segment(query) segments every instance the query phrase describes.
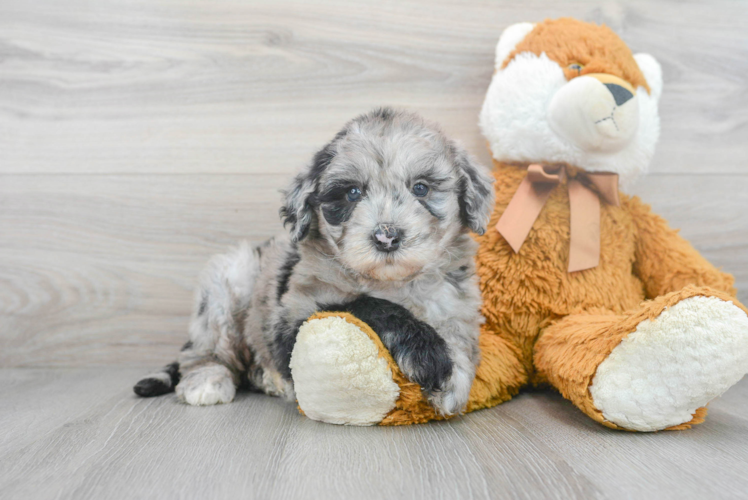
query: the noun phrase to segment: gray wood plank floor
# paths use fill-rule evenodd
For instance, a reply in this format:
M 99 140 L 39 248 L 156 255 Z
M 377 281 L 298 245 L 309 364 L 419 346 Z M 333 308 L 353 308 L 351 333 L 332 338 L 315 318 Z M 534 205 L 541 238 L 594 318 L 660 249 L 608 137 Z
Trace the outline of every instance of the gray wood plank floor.
M 665 88 L 661 103 L 662 137 L 649 175 L 633 188 L 714 263 L 736 276 L 741 301 L 748 302 L 748 36 L 748 3 L 728 0 L 614 2 L 530 0 L 524 2 L 395 0 L 342 1 L 128 0 L 4 0 L 0 2 L 0 498 L 652 498 L 748 498 L 748 380 L 712 403 L 708 422 L 688 432 L 645 435 L 614 432 L 594 424 L 555 393 L 529 392 L 506 404 L 447 423 L 401 428 L 347 428 L 318 424 L 299 416 L 291 405 L 261 395 L 241 394 L 235 404 L 213 408 L 191 408 L 177 404 L 172 396 L 151 400 L 134 399 L 129 386 L 146 370 L 171 360 L 185 338 L 193 285 L 207 257 L 244 238 L 256 243 L 280 231 L 278 189 L 351 117 L 381 103 L 410 109 L 438 122 L 486 164 L 490 158 L 476 120 L 492 71 L 493 51 L 500 31 L 510 23 L 568 15 L 611 25 L 635 50 L 652 53 L 663 65 Z
M 642 434 L 613 431 L 598 425 L 553 392 L 526 393 L 507 403 L 448 422 L 393 428 L 336 426 L 317 423 L 299 415 L 293 405 L 261 394 L 241 393 L 233 404 L 210 407 L 191 407 L 178 403 L 173 395 L 150 399 L 135 398 L 128 385 L 141 373 L 134 368 L 0 369 L 0 498 L 120 499 L 131 498 L 347 498 L 480 499 L 499 498 L 576 499 L 671 498 L 745 498 L 748 484 L 748 378 L 710 405 L 709 421 L 689 431 Z

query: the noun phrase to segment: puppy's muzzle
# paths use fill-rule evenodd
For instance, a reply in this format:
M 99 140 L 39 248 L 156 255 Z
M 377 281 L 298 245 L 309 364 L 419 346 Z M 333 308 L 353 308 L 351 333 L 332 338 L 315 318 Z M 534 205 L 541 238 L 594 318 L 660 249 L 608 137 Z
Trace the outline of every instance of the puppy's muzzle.
M 374 243 L 377 250 L 388 253 L 396 250 L 399 248 L 402 235 L 402 231 L 398 230 L 393 224 L 379 224 L 372 234 L 372 240 Z

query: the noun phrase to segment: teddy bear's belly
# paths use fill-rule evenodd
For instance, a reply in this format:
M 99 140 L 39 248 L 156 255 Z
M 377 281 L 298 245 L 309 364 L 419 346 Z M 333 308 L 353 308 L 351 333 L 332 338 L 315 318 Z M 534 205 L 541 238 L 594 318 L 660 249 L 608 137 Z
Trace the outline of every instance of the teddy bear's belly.
M 498 264 L 502 271 L 490 269 L 495 263 L 478 263 L 483 286 L 484 310 L 490 316 L 487 320 L 507 321 L 507 317 L 519 314 L 529 314 L 540 318 L 557 317 L 595 308 L 621 313 L 636 306 L 645 298 L 642 282 L 632 273 L 633 255 L 611 254 L 608 259 L 603 250 L 600 265 L 595 268 L 571 274 L 559 265 L 562 259 L 551 259 L 546 252 L 535 252 L 531 255 L 509 255 L 498 259 L 505 264 Z
M 484 301 L 483 313 L 486 318 L 485 331 L 501 336 L 520 349 L 527 367 L 531 368 L 533 346 L 543 329 L 558 318 L 585 311 L 620 314 L 637 306 L 645 297 L 643 284 L 634 273 L 636 230 L 630 215 L 620 207 L 601 206 L 601 241 L 600 264 L 595 268 L 573 273 L 568 273 L 569 245 L 569 221 L 568 198 L 560 197 L 550 199 L 518 253 L 514 252 L 501 235 L 492 227 L 482 239 L 477 261 L 477 266 Z M 497 212 L 493 219 L 493 225 L 501 214 Z

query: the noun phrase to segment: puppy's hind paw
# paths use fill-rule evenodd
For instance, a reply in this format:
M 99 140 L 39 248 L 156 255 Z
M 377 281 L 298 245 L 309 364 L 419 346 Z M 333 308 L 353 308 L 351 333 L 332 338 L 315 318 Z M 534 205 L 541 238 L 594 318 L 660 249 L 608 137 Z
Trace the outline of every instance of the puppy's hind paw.
M 176 392 L 180 401 L 196 406 L 201 406 L 228 403 L 234 399 L 236 388 L 230 371 L 224 365 L 212 364 L 196 368 L 188 372 L 176 387 Z

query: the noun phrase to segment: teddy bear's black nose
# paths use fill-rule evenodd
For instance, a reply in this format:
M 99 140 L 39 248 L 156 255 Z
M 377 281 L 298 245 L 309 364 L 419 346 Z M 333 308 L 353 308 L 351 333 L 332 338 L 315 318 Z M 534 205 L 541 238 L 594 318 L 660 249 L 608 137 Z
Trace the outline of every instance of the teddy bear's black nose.
M 623 104 L 633 98 L 633 93 L 628 90 L 622 86 L 616 84 L 610 83 L 606 83 L 605 85 L 611 93 L 613 95 L 616 105 L 619 106 Z

